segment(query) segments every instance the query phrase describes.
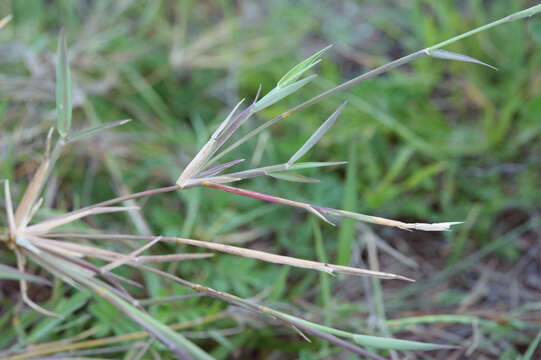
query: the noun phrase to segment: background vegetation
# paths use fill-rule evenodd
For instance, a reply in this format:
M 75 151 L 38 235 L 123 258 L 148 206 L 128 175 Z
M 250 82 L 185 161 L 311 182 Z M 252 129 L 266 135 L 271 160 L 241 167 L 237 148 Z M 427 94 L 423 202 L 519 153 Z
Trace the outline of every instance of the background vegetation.
M 141 201 L 141 214 L 97 216 L 77 225 L 125 233 L 158 234 L 229 243 L 288 255 L 403 274 L 418 281 L 413 284 L 322 274 L 220 254 L 212 258 L 169 265 L 163 269 L 215 288 L 258 301 L 317 322 L 351 331 L 462 346 L 456 349 L 408 354 L 425 358 L 513 358 L 525 354 L 541 327 L 541 260 L 540 243 L 541 107 L 541 19 L 535 18 L 498 27 L 452 45 L 450 50 L 471 55 L 498 67 L 498 72 L 476 65 L 425 58 L 361 84 L 288 118 L 231 154 L 227 160 L 243 158 L 253 166 L 284 162 L 344 100 L 350 101 L 337 123 L 308 156 L 308 161 L 349 161 L 348 167 L 312 169 L 305 174 L 322 180 L 316 184 L 283 183 L 266 177 L 248 181 L 243 187 L 318 204 L 413 222 L 467 221 L 449 233 L 422 233 L 345 222 L 336 229 L 301 211 L 209 189 L 197 189 Z M 499 0 L 485 1 L 234 1 L 16 1 L 0 2 L 0 17 L 13 13 L 13 20 L 0 33 L 0 178 L 14 179 L 14 198 L 19 199 L 43 152 L 45 135 L 55 119 L 55 56 L 59 27 L 65 26 L 73 81 L 73 127 L 78 129 L 128 117 L 133 122 L 79 143 L 65 151 L 47 188 L 41 217 L 91 204 L 120 194 L 171 184 L 218 124 L 242 97 L 254 98 L 260 84 L 265 94 L 289 67 L 329 44 L 334 44 L 316 70 L 321 75 L 304 89 L 258 114 L 246 127 L 252 128 L 308 98 L 363 71 L 527 7 L 536 2 Z M 56 281 L 54 287 L 32 284 L 30 298 L 67 317 L 62 321 L 44 317 L 21 305 L 17 281 L 0 281 L 0 349 L 12 351 L 76 336 L 72 341 L 103 340 L 69 355 L 132 359 L 147 340 L 119 338 L 140 329 L 109 304 Z M 322 341 L 306 342 L 289 329 L 206 297 L 194 297 L 148 306 L 149 314 L 167 324 L 181 323 L 182 332 L 218 358 L 348 358 L 353 356 Z M 142 299 L 188 294 L 187 290 L 147 274 L 143 280 L 146 288 L 135 295 Z M 158 244 L 151 252 L 165 254 L 182 250 L 172 245 Z M 170 356 L 155 342 L 145 356 Z M 0 256 L 7 263 L 16 261 L 7 249 L 1 249 Z M 125 276 L 143 276 L 121 269 Z M 405 352 L 383 354 L 403 357 Z

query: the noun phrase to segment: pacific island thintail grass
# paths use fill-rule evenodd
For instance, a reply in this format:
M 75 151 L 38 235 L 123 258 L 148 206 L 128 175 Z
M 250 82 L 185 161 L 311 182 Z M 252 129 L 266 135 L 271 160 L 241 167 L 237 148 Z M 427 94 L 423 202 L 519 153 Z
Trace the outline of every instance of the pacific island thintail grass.
M 434 231 L 446 231 L 461 221 L 434 223 L 409 223 L 322 206 L 266 194 L 229 185 L 262 175 L 285 181 L 313 182 L 318 181 L 293 172 L 307 168 L 341 165 L 345 163 L 299 162 L 308 151 L 312 149 L 337 120 L 346 103 L 341 105 L 286 162 L 234 172 L 223 172 L 242 163 L 242 159 L 216 164 L 222 158 L 240 145 L 277 122 L 338 92 L 425 55 L 437 58 L 475 63 L 494 68 L 469 56 L 442 50 L 444 46 L 498 25 L 534 15 L 541 11 L 541 5 L 537 5 L 433 46 L 418 51 L 358 76 L 318 95 L 266 122 L 226 148 L 222 149 L 226 142 L 255 114 L 297 91 L 311 82 L 317 75 L 311 75 L 301 79 L 302 74 L 314 67 L 328 48 L 323 49 L 294 67 L 281 78 L 273 89 L 261 97 L 257 94 L 250 105 L 240 111 L 243 101 L 239 102 L 206 143 L 180 174 L 175 184 L 169 186 L 126 195 L 59 215 L 38 223 L 31 222 L 43 202 L 39 197 L 64 147 L 106 129 L 125 124 L 127 120 L 109 123 L 78 133 L 71 133 L 72 89 L 68 52 L 63 30 L 60 36 L 57 61 L 56 108 L 57 112 L 56 137 L 51 130 L 48 135 L 43 159 L 17 207 L 11 199 L 9 180 L 4 180 L 4 190 L 7 231 L 0 235 L 0 241 L 16 254 L 17 269 L 0 264 L 0 278 L 17 279 L 20 283 L 21 298 L 26 305 L 46 316 L 57 317 L 62 316 L 44 308 L 29 298 L 27 281 L 35 281 L 48 284 L 48 280 L 25 272 L 27 259 L 38 264 L 55 276 L 73 286 L 90 292 L 108 301 L 163 344 L 181 359 L 208 359 L 212 357 L 188 339 L 151 316 L 137 300 L 125 289 L 124 284 L 142 286 L 135 281 L 116 274 L 111 271 L 121 266 L 129 266 L 142 271 L 153 273 L 201 293 L 267 316 L 293 329 L 305 338 L 304 333 L 316 336 L 366 358 L 377 359 L 382 358 L 362 348 L 397 350 L 429 350 L 446 348 L 450 346 L 351 333 L 304 320 L 222 291 L 191 282 L 151 266 L 155 263 L 204 259 L 213 253 L 152 256 L 140 255 L 143 251 L 160 242 L 172 242 L 255 259 L 333 274 L 338 273 L 387 279 L 413 281 L 402 275 L 289 257 L 217 243 L 178 237 L 154 236 L 139 236 L 124 234 L 60 233 L 57 228 L 88 216 L 135 210 L 134 206 L 111 206 L 128 200 L 202 187 L 303 209 L 325 222 L 334 225 L 342 218 L 411 230 Z M 147 244 L 128 254 L 77 243 L 77 239 L 93 240 L 98 239 L 130 241 L 143 240 Z M 108 264 L 99 267 L 89 259 L 105 260 Z M 0 20 L 0 29 L 9 22 L 10 16 Z M 49 354 L 43 350 L 40 355 Z

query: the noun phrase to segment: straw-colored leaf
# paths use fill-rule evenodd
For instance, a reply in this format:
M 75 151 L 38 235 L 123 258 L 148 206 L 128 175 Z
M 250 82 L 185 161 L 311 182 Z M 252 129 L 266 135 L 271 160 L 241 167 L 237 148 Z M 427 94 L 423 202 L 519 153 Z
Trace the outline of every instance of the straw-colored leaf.
M 287 164 L 290 166 L 296 162 L 300 158 L 310 150 L 323 136 L 334 123 L 345 106 L 348 102 L 344 102 L 315 132 L 312 135 L 294 155 L 288 160 Z
M 72 253 L 81 254 L 84 256 L 110 261 L 128 258 L 128 262 L 130 260 L 128 256 L 113 251 L 72 242 L 61 241 L 44 238 L 34 237 L 28 237 L 40 247 L 46 248 L 61 253 Z
M 11 14 L 10 14 L 0 19 L 0 29 L 1 29 L 11 21 L 13 17 Z
M 45 158 L 41 163 L 28 186 L 18 207 L 15 214 L 15 223 L 18 228 L 26 226 L 31 217 L 32 207 L 33 207 L 38 196 L 45 177 L 49 168 L 49 159 Z
M 138 210 L 138 207 L 97 207 L 75 211 L 58 216 L 53 218 L 31 226 L 27 227 L 25 230 L 26 233 L 44 233 L 49 231 L 59 226 L 67 224 L 87 216 L 94 215 L 116 212 L 134 210 Z
M 340 273 L 359 276 L 367 276 L 385 279 L 397 279 L 409 281 L 413 281 L 412 279 L 399 275 L 369 270 L 331 264 L 323 263 L 280 255 L 273 254 L 265 252 L 228 245 L 183 238 L 163 238 L 164 241 L 171 240 L 183 244 L 195 246 L 239 256 L 257 259 L 262 261 L 274 263 L 315 270 L 331 274 L 334 273 Z
M 68 60 L 66 43 L 64 29 L 61 29 L 57 56 L 56 79 L 56 99 L 57 121 L 57 130 L 62 137 L 67 137 L 71 126 L 72 110 L 72 101 L 71 78 Z
M 280 255 L 229 245 L 212 242 L 176 237 L 164 237 L 160 240 L 167 242 L 173 242 L 207 249 L 239 256 L 257 259 L 262 261 L 321 271 L 327 273 L 339 273 L 360 276 L 370 276 L 385 279 L 397 279 L 409 281 L 414 281 L 411 279 L 400 275 L 357 268 L 324 263 Z M 57 237 L 71 237 L 91 239 L 116 240 L 144 240 L 149 241 L 155 238 L 150 236 L 144 236 L 113 234 L 52 234 Z M 65 243 L 67 248 L 77 249 L 81 250 L 84 245 L 72 244 L 68 242 L 64 242 L 49 240 L 54 242 Z M 127 263 L 134 263 L 132 261 Z
M 130 261 L 135 261 L 135 258 L 142 252 L 148 249 L 161 240 L 161 237 L 156 237 L 156 238 L 139 248 L 132 252 L 126 256 L 115 260 L 108 264 L 101 267 L 101 273 L 108 272 Z
M 182 261 L 203 259 L 212 257 L 215 255 L 212 253 L 195 253 L 191 254 L 186 253 L 182 254 L 157 255 L 141 256 L 134 259 L 134 262 L 143 264 L 150 263 L 173 262 Z
M 226 118 L 214 132 L 209 140 L 199 151 L 182 172 L 176 182 L 177 186 L 181 188 L 203 167 L 209 158 L 215 151 L 215 145 L 222 134 L 230 125 L 234 114 L 243 101 L 243 98 L 235 107 Z
M 322 208 L 323 213 L 343 217 L 354 219 L 360 221 L 381 225 L 395 227 L 402 229 L 409 230 L 434 231 L 448 231 L 454 225 L 462 224 L 464 222 L 453 222 L 431 223 L 405 223 L 400 221 L 379 217 L 346 211 L 328 208 Z
M 13 206 L 9 185 L 9 180 L 4 180 L 4 188 L 5 204 L 7 216 L 8 227 L 11 235 L 14 235 L 16 232 L 16 226 L 15 219 L 13 211 Z

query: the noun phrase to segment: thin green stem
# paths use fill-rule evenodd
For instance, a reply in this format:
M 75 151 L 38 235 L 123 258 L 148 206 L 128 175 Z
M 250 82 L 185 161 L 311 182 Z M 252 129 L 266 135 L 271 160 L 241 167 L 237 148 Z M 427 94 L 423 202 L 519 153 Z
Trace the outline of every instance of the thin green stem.
M 515 13 L 495 21 L 462 34 L 427 48 L 426 51 L 429 51 L 441 48 L 455 42 L 489 29 L 502 24 L 509 22 L 511 22 L 528 17 L 530 17 L 540 12 L 541 12 L 541 5 L 536 5 L 529 8 Z
M 405 64 L 425 55 L 429 55 L 429 51 L 439 49 L 455 42 L 504 23 L 510 22 L 532 16 L 541 12 L 541 5 L 537 5 L 510 15 L 452 38 L 395 60 L 362 74 L 320 94 L 300 104 L 293 108 L 270 120 L 253 130 L 215 156 L 209 163 L 213 163 L 221 158 L 247 140 L 281 120 L 326 98 L 336 93 L 347 89 L 361 82 Z

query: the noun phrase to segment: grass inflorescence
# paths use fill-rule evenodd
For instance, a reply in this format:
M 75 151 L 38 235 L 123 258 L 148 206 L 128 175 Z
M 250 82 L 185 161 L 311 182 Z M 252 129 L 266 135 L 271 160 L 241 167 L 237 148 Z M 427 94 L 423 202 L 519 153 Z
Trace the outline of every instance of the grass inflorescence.
M 397 357 L 396 351 L 450 351 L 461 348 L 451 340 L 444 342 L 408 340 L 393 336 L 391 330 L 401 319 L 386 320 L 379 279 L 415 282 L 411 276 L 388 271 L 377 260 L 379 237 L 361 224 L 368 223 L 409 231 L 445 232 L 464 221 L 410 222 L 355 212 L 355 202 L 347 202 L 347 210 L 245 188 L 243 184 L 249 181 L 272 180 L 276 185 L 300 183 L 308 187 L 320 181 L 306 173 L 347 165 L 346 161 L 310 162 L 305 160 L 343 115 L 348 107 L 363 108 L 363 103 L 356 99 L 342 102 L 319 120 L 320 124 L 287 159 L 261 166 L 241 158 L 225 161 L 224 157 L 247 145 L 253 137 L 260 137 L 273 125 L 360 83 L 425 56 L 494 67 L 471 56 L 449 51 L 441 48 L 493 27 L 534 15 L 541 10 L 541 5 L 536 5 L 442 42 L 427 47 L 363 73 L 337 86 L 321 91 L 302 103 L 289 108 L 242 136 L 238 136 L 252 121 L 314 82 L 317 76 L 308 74 L 332 48 L 326 46 L 292 68 L 281 77 L 272 89 L 263 92 L 261 85 L 252 99 L 238 101 L 212 132 L 201 131 L 199 150 L 193 156 L 183 159 L 184 167 L 178 170 L 177 179 L 159 187 L 133 192 L 117 181 L 117 196 L 83 206 L 74 201 L 73 210 L 62 212 L 49 210 L 43 217 L 41 207 L 55 208 L 42 195 L 57 180 L 53 171 L 64 153 L 96 137 L 104 139 L 107 133 L 129 123 L 130 119 L 97 124 L 81 131 L 73 130 L 72 112 L 77 98 L 70 68 L 70 51 L 66 39 L 67 31 L 61 30 L 56 60 L 56 124 L 46 132 L 41 160 L 18 202 L 12 196 L 12 178 L 3 181 L 6 226 L 0 238 L 17 265 L 0 264 L 1 278 L 18 280 L 21 301 L 36 312 L 59 321 L 69 320 L 76 308 L 57 306 L 50 308 L 32 299 L 28 284 L 33 281 L 50 287 L 54 278 L 60 280 L 86 295 L 90 293 L 104 300 L 103 307 L 112 306 L 144 330 L 106 341 L 90 343 L 86 338 L 100 333 L 100 329 L 73 336 L 73 340 L 26 348 L 25 341 L 13 343 L 3 354 L 11 360 L 65 352 L 88 347 L 150 337 L 146 343 L 138 345 L 137 357 L 145 356 L 155 338 L 177 358 L 209 359 L 216 357 L 190 335 L 176 330 L 227 319 L 234 320 L 234 315 L 216 312 L 189 324 L 167 325 L 148 307 L 160 302 L 160 287 L 149 283 L 155 279 L 184 288 L 188 295 L 171 296 L 166 303 L 195 298 L 195 293 L 222 301 L 246 312 L 255 313 L 268 321 L 289 328 L 306 340 L 317 337 L 340 348 L 367 358 L 380 359 L 387 354 Z M 245 258 L 321 272 L 322 276 L 340 274 L 371 277 L 381 336 L 359 331 L 350 332 L 330 326 L 331 314 L 326 312 L 326 325 L 274 308 L 257 299 L 247 299 L 215 286 L 201 285 L 196 277 L 188 281 L 171 265 L 164 268 L 163 263 L 188 264 L 194 269 L 218 252 Z M 309 227 L 315 232 L 318 261 L 219 242 L 213 231 L 201 234 L 204 239 L 193 239 L 184 233 L 153 234 L 145 219 L 137 214 L 142 202 L 172 197 L 178 193 L 194 205 L 175 215 L 193 219 L 204 202 L 196 199 L 202 196 L 212 196 L 212 192 L 227 193 L 228 202 L 236 196 L 303 210 L 328 226 L 339 226 L 342 220 L 359 222 L 341 235 L 337 265 L 328 262 L 318 225 Z M 128 213 L 138 234 L 111 231 L 107 228 L 77 226 L 79 220 L 98 215 L 114 219 L 115 213 Z M 169 110 L 145 79 L 128 69 L 125 76 L 144 96 L 151 110 L 164 119 L 170 118 Z M 353 244 L 351 234 L 367 235 L 368 267 L 362 267 L 347 260 Z M 173 48 L 170 59 L 173 66 L 197 67 L 198 62 Z M 219 35 L 200 38 L 200 43 L 191 49 L 196 56 Z M 416 262 L 387 246 L 389 254 L 404 263 L 419 267 Z M 135 294 L 146 286 L 154 288 L 152 297 L 142 302 Z M 331 304 L 327 279 L 323 277 L 322 297 L 326 306 Z M 212 333 L 211 337 L 228 348 L 234 347 L 223 335 Z M 118 175 L 104 149 L 102 156 L 108 164 L 114 180 Z M 175 250 L 157 255 L 145 255 L 157 247 Z M 473 319 L 470 324 L 475 328 L 494 324 Z M 0 20 L 0 29 L 9 25 L 10 16 Z M 95 112 L 91 105 L 82 105 L 90 116 Z M 355 170 L 347 186 L 355 187 Z M 348 161 L 357 161 L 353 146 Z M 397 130 L 403 137 L 411 137 L 406 130 Z M 470 348 L 474 350 L 480 340 L 475 338 Z M 464 318 L 457 315 L 449 319 L 458 322 Z M 194 115 L 194 128 L 202 127 Z M 413 152 L 405 151 L 402 158 L 406 159 Z M 132 249 L 124 253 L 120 244 Z M 349 189 L 348 193 L 355 197 L 356 191 Z M 434 168 L 428 167 L 424 171 L 429 174 Z M 440 278 L 450 276 L 442 271 Z M 188 251 L 199 248 L 206 252 Z M 440 321 L 436 317 L 426 322 Z

